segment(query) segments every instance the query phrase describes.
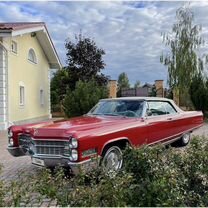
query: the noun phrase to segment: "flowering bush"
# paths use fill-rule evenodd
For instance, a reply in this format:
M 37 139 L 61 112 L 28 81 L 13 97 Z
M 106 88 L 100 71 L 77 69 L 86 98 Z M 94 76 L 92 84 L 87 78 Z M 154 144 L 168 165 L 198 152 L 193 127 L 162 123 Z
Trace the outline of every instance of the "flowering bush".
M 188 147 L 184 148 L 167 148 L 161 145 L 152 147 L 144 146 L 138 149 L 132 148 L 127 148 L 124 152 L 124 165 L 123 170 L 113 177 L 105 174 L 99 168 L 87 174 L 81 173 L 76 176 L 70 176 L 65 173 L 63 169 L 58 169 L 53 172 L 46 169 L 40 174 L 31 176 L 29 181 L 24 178 L 24 185 L 28 191 L 27 195 L 31 192 L 37 192 L 42 195 L 56 200 L 60 206 L 83 206 L 88 207 L 93 206 L 100 207 L 104 206 L 108 207 L 127 206 L 144 206 L 142 207 L 152 206 L 208 206 L 208 144 L 205 138 L 194 138 Z M 1 183 L 0 185 L 0 206 L 5 195 L 1 191 Z M 16 190 L 14 186 L 18 187 L 21 182 L 13 183 L 11 189 Z M 19 189 L 18 196 L 20 196 L 23 189 Z M 17 201 L 18 198 L 12 197 Z
M 0 207 L 4 206 L 3 203 L 3 201 L 5 194 L 3 181 L 0 180 Z M 0 174 L 2 169 L 2 168 L 0 165 Z

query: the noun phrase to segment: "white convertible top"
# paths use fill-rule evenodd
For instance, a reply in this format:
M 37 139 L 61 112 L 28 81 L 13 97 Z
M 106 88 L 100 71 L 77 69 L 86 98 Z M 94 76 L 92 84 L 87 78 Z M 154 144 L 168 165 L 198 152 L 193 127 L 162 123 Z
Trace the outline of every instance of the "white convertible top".
M 161 101 L 159 100 L 164 101 L 172 101 L 171 99 L 159 97 L 119 97 L 117 98 L 111 98 L 101 99 L 104 100 L 141 100 L 154 101 L 152 100 Z
M 175 109 L 179 112 L 183 112 L 183 110 L 178 107 L 173 100 L 167 98 L 157 97 L 120 97 L 118 98 L 111 98 L 101 99 L 102 101 L 115 100 L 136 100 L 151 101 L 167 101 L 171 103 Z

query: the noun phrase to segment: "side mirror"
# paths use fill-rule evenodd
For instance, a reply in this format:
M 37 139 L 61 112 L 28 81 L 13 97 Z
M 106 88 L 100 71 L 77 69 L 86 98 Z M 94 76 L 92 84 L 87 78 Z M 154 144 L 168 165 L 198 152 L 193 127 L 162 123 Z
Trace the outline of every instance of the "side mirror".
M 151 110 L 148 109 L 146 114 L 148 115 L 146 116 L 152 116 L 152 114 Z

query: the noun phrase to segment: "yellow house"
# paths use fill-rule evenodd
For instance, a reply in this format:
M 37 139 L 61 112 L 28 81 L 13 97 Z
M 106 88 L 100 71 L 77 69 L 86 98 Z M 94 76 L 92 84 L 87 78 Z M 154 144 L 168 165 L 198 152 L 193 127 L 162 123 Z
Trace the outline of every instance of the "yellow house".
M 43 22 L 31 23 L 25 23 L 19 22 L 17 23 L 0 23 L 0 130 L 6 129 L 11 123 L 19 124 L 44 120 L 51 117 L 50 104 L 50 69 L 57 69 L 61 68 L 61 64 L 45 24 Z

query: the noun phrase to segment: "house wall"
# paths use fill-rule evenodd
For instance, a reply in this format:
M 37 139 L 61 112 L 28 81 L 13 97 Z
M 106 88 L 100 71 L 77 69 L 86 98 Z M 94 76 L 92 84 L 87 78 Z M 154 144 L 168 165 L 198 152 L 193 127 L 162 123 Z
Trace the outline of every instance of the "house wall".
M 143 87 L 138 87 L 140 88 L 136 88 L 136 96 L 144 97 L 149 96 L 149 89 L 151 88 L 145 87 L 141 88 Z
M 30 33 L 25 35 L 4 39 L 5 45 L 11 46 L 11 40 L 14 40 L 17 44 L 17 54 L 16 54 L 10 50 L 8 58 L 8 91 L 9 97 L 8 101 L 9 109 L 9 121 L 15 123 L 20 123 L 29 122 L 46 118 L 50 117 L 50 102 L 49 93 L 50 89 L 49 68 L 48 62 L 44 53 L 36 37 L 31 37 Z M 28 59 L 28 53 L 30 48 L 34 49 L 37 59 L 37 64 L 32 63 Z M 25 101 L 24 105 L 20 105 L 20 85 L 23 85 L 25 89 Z M 41 88 L 43 90 L 44 98 L 44 103 L 45 104 L 41 105 L 40 98 L 40 92 Z
M 136 89 L 134 88 L 122 88 L 121 91 L 121 97 L 129 97 L 137 95 L 136 94 Z
M 121 92 L 121 96 L 124 97 L 129 97 L 133 96 L 144 97 L 149 96 L 149 92 L 148 89 L 150 88 L 144 87 L 140 87 L 138 88 L 134 88 L 122 89 Z

